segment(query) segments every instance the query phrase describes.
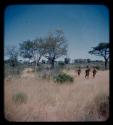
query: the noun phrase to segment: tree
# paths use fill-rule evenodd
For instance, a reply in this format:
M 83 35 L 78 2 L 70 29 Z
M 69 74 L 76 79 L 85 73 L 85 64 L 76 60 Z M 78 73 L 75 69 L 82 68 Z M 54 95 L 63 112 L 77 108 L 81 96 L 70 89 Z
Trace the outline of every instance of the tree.
M 87 63 L 90 63 L 92 61 L 89 59 L 87 59 Z
M 42 60 L 42 64 L 45 64 L 47 62 L 44 60 Z
M 51 68 L 54 68 L 54 63 L 56 59 L 67 54 L 67 47 L 66 40 L 64 36 L 64 34 L 62 30 L 57 30 L 53 33 L 50 33 L 46 39 L 45 46 L 46 47 L 44 47 L 46 51 L 44 55 L 45 58 L 47 58 L 51 65 Z
M 70 62 L 70 58 L 65 58 L 64 61 L 65 64 L 69 64 Z
M 15 67 L 16 66 L 18 61 L 17 62 L 18 58 L 18 51 L 16 47 L 14 46 L 9 47 L 11 48 L 7 48 L 6 53 L 9 58 L 10 66 Z
M 105 70 L 107 68 L 107 64 L 109 59 L 109 43 L 99 43 L 98 46 L 94 47 L 91 48 L 94 48 L 90 51 L 88 52 L 91 54 L 93 54 L 97 56 L 102 56 L 104 58 L 105 62 Z
M 35 63 L 35 71 L 37 67 L 38 64 L 39 66 L 39 62 L 42 56 L 44 55 L 45 51 L 45 40 L 41 38 L 40 39 L 36 39 L 32 41 L 28 40 L 29 41 L 24 41 L 24 42 L 20 44 L 20 55 L 24 58 L 28 58 L 30 62 L 30 59 L 34 59 Z

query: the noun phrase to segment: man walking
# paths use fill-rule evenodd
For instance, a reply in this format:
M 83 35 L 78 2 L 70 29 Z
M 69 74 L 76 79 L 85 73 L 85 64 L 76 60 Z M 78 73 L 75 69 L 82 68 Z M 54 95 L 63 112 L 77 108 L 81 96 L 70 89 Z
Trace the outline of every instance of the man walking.
M 78 70 L 77 69 L 78 76 L 80 76 L 81 70 L 80 66 Z
M 93 74 L 93 77 L 94 79 L 97 72 L 96 68 L 94 66 L 93 72 L 92 70 Z
M 90 69 L 87 65 L 87 69 L 85 71 L 85 78 L 89 78 Z

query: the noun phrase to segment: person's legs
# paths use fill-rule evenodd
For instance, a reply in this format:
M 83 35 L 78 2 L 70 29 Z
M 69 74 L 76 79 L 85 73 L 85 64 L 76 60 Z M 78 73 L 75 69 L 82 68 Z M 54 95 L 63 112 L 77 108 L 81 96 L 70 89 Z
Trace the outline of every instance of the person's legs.
M 80 73 L 78 70 L 78 75 L 79 77 Z
M 93 74 L 93 79 L 94 77 L 94 72 Z
M 86 71 L 85 78 L 89 77 L 88 76 L 87 72 Z
M 85 74 L 85 79 L 86 77 L 86 71 L 84 72 Z
M 95 78 L 96 73 L 94 71 L 93 75 L 93 78 Z
M 88 76 L 89 79 L 89 72 L 87 76 Z

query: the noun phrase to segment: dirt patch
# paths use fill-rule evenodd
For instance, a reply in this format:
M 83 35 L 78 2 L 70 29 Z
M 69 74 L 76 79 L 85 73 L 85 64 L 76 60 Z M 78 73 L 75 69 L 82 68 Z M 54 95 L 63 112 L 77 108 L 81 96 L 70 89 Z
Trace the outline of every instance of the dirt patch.
M 21 78 L 27 78 L 25 77 L 30 78 L 34 78 L 35 76 L 34 70 L 31 68 L 27 68 L 25 69 L 24 69 L 21 75 Z

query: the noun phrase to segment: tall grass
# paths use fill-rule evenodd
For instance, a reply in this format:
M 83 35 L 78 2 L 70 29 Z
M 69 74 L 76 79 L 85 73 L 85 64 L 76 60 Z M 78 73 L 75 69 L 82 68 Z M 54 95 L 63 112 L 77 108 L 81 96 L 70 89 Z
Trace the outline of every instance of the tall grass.
M 4 67 L 4 77 L 13 76 L 11 77 L 15 76 L 13 77 L 17 76 L 21 76 L 20 75 L 24 69 L 29 67 L 33 68 L 33 66 L 29 66 L 24 64 L 19 64 L 14 67 L 10 66 L 9 64 L 5 64 Z
M 84 112 L 85 110 L 85 114 L 83 119 L 86 121 L 103 121 L 107 120 L 107 119 L 109 116 L 109 96 L 108 96 L 105 94 L 101 94 L 97 96 L 96 96 L 92 103 L 87 105 L 87 107 L 86 105 Z
M 54 69 L 51 69 L 49 63 L 48 65 L 46 64 L 44 65 L 42 65 L 38 66 L 37 70 L 37 74 L 38 73 L 40 78 L 45 79 L 51 79 L 55 76 L 57 75 L 62 71 L 63 67 L 59 65 L 55 65 Z

